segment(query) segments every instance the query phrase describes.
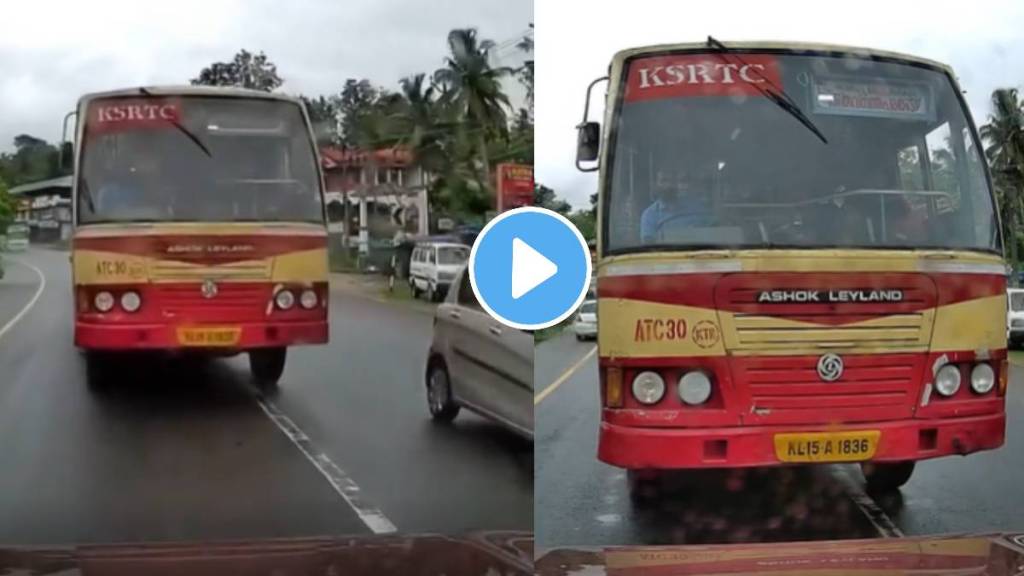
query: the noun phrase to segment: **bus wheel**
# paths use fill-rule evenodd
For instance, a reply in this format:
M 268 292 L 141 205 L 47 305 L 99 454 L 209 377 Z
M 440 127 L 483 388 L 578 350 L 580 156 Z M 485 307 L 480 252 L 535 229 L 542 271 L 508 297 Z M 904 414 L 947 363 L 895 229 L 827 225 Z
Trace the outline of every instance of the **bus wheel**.
M 84 351 L 86 366 L 86 378 L 88 387 L 93 390 L 101 390 L 108 382 L 112 376 L 112 369 L 111 371 L 112 360 L 109 354 L 93 350 Z
M 258 388 L 264 392 L 270 392 L 276 390 L 284 369 L 286 361 L 287 348 L 283 347 L 254 349 L 249 351 L 249 360 L 252 376 Z
M 642 507 L 647 506 L 653 503 L 659 498 L 661 490 L 661 479 L 659 473 L 654 470 L 632 470 L 627 470 L 627 480 L 630 499 L 632 504 L 637 507 Z
M 904 461 L 906 462 L 884 463 L 865 462 L 860 465 L 865 478 L 867 491 L 873 493 L 886 492 L 896 490 L 902 486 L 910 479 L 915 467 L 915 461 Z
M 444 422 L 450 422 L 457 416 L 461 407 L 453 401 L 451 391 L 449 375 L 443 360 L 437 359 L 430 362 L 427 373 L 426 381 L 428 406 L 429 412 L 434 420 Z

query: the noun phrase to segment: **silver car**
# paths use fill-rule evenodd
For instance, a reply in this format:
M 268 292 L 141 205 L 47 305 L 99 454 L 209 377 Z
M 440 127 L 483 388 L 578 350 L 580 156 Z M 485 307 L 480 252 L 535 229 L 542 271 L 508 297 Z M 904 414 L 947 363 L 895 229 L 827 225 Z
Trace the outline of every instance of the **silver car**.
M 500 324 L 481 308 L 472 290 L 467 269 L 462 267 L 444 301 L 435 311 L 434 333 L 426 368 L 426 388 L 429 412 L 435 420 L 452 421 L 464 407 L 504 426 L 529 440 L 533 440 L 533 407 L 534 389 L 533 366 L 534 339 L 532 334 Z

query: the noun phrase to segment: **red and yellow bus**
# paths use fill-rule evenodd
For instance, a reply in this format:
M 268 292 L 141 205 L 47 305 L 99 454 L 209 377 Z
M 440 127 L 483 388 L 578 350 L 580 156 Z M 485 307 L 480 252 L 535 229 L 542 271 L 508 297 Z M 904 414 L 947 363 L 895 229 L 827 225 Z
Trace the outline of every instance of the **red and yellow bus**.
M 991 184 L 978 135 L 951 68 L 922 58 L 858 48 L 784 43 L 723 44 L 709 38 L 708 43 L 646 47 L 619 52 L 611 62 L 603 130 L 583 114 L 576 165 L 588 171 L 599 160 L 598 347 L 602 405 L 598 457 L 627 470 L 634 495 L 647 492 L 659 469 L 773 466 L 795 463 L 860 462 L 870 489 L 893 489 L 908 481 L 917 460 L 996 449 L 1004 442 L 1006 380 L 1006 271 Z
M 300 101 L 283 95 L 236 89 L 201 87 L 177 87 L 126 90 L 86 95 L 79 100 L 75 153 L 73 263 L 75 309 L 74 342 L 86 351 L 91 378 L 102 377 L 121 351 L 158 350 L 226 355 L 248 352 L 253 378 L 262 388 L 275 387 L 283 371 L 288 346 L 325 343 L 328 339 L 327 235 L 324 212 L 322 175 L 308 117 Z

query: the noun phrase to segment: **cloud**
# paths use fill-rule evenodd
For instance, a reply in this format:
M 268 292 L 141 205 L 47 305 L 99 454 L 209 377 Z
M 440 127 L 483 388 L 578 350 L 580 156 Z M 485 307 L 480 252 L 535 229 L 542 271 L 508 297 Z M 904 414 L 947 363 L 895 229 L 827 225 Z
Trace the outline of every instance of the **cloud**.
M 5 28 L 0 44 L 0 151 L 10 149 L 13 136 L 26 132 L 51 141 L 59 140 L 62 119 L 83 93 L 133 86 L 186 83 L 210 62 L 228 60 L 240 49 L 266 52 L 285 81 L 283 90 L 290 93 L 323 94 L 338 92 L 347 77 L 368 78 L 379 85 L 395 88 L 401 77 L 418 72 L 431 72 L 440 66 L 447 50 L 446 35 L 453 28 L 475 26 L 482 37 L 501 42 L 518 38 L 533 20 L 532 0 L 438 0 L 427 6 L 415 0 L 378 0 L 363 2 L 324 0 L 176 0 L 172 2 L 141 3 L 116 0 L 50 2 L 41 0 L 5 5 Z M 510 41 L 499 54 L 505 64 L 520 64 L 523 57 Z M 522 90 L 512 81 L 507 88 L 515 101 L 522 101 Z
M 1024 3 L 1014 0 L 959 2 L 944 0 L 922 3 L 867 0 L 851 3 L 733 1 L 728 3 L 631 0 L 627 4 L 606 0 L 560 0 L 556 2 L 537 2 L 536 63 L 536 178 L 579 207 L 587 204 L 589 195 L 597 189 L 597 176 L 578 173 L 574 168 L 575 126 L 582 116 L 586 84 L 605 74 L 612 55 L 620 49 L 654 44 L 702 41 L 710 34 L 721 40 L 785 40 L 822 42 L 885 49 L 931 58 L 951 65 L 957 72 L 976 123 L 982 124 L 989 113 L 989 99 L 992 89 L 1024 83 L 1020 65 L 1024 60 Z M 591 108 L 592 119 L 603 112 L 603 85 Z

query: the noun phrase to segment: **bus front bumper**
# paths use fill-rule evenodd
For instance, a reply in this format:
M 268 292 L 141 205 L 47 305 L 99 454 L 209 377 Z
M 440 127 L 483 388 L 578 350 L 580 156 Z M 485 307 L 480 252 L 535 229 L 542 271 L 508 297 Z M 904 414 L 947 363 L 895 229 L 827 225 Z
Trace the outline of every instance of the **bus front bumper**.
M 787 465 L 776 456 L 775 435 L 780 433 L 866 431 L 880 431 L 876 452 L 870 461 L 895 461 L 918 460 L 954 455 L 965 455 L 973 452 L 998 448 L 1003 444 L 1005 432 L 1005 411 L 991 414 L 959 418 L 925 419 L 862 423 L 837 426 L 763 426 L 740 428 L 689 429 L 623 426 L 602 422 L 599 435 L 598 457 L 602 462 L 628 469 L 722 468 Z
M 151 324 L 107 324 L 75 322 L 75 345 L 83 349 L 96 350 L 178 350 L 199 349 L 240 350 L 256 348 L 328 343 L 328 323 L 324 320 L 312 321 L 295 321 L 245 324 L 228 324 L 183 326 Z M 205 330 L 212 334 L 219 333 L 226 336 L 211 344 L 205 344 L 194 339 L 186 343 L 185 330 L 197 334 Z

